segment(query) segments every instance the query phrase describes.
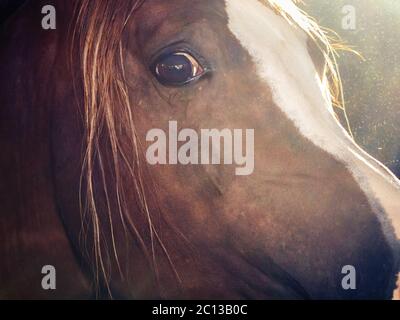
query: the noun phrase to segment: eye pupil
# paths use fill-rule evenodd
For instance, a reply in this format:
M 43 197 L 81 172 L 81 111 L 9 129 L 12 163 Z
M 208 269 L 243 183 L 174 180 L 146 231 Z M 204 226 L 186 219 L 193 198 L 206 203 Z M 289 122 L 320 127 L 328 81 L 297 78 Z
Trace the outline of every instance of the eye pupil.
M 178 54 L 174 54 L 166 57 L 156 65 L 156 73 L 158 77 L 161 82 L 174 84 L 175 83 L 184 83 L 189 80 L 190 80 L 193 75 L 193 67 L 191 62 L 186 56 Z

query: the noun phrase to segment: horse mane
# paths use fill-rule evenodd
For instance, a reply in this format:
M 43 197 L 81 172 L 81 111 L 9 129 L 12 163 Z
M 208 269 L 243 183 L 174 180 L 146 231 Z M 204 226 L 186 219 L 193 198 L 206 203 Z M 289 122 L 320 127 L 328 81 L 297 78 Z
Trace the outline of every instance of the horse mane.
M 87 226 L 92 228 L 93 244 L 95 283 L 99 285 L 99 277 L 101 273 L 107 289 L 111 296 L 109 284 L 110 267 L 108 262 L 111 258 L 106 243 L 102 242 L 104 227 L 98 212 L 98 202 L 95 195 L 96 183 L 102 185 L 106 203 L 108 220 L 107 224 L 112 240 L 112 254 L 122 275 L 121 267 L 119 261 L 113 225 L 115 217 L 111 207 L 111 196 L 106 181 L 106 165 L 108 165 L 100 140 L 102 136 L 107 138 L 107 142 L 112 153 L 111 168 L 115 182 L 116 200 L 118 207 L 117 215 L 125 230 L 129 229 L 135 236 L 149 259 L 148 249 L 146 243 L 135 224 L 132 220 L 126 202 L 126 193 L 122 180 L 121 163 L 125 166 L 134 184 L 136 197 L 142 214 L 146 215 L 148 223 L 154 267 L 154 240 L 156 232 L 149 212 L 144 189 L 143 174 L 139 160 L 138 140 L 134 124 L 134 115 L 129 100 L 128 90 L 123 61 L 123 51 L 122 34 L 129 19 L 144 0 L 114 1 L 101 1 L 81 0 L 75 8 L 75 26 L 72 31 L 71 46 L 71 63 L 75 66 L 77 56 L 80 69 L 78 77 L 79 83 L 75 83 L 75 88 L 80 88 L 83 96 L 83 115 L 85 126 L 85 151 L 81 176 L 80 197 L 82 220 L 82 234 L 85 235 Z M 122 134 L 125 138 L 124 143 L 130 149 L 128 153 L 119 138 Z M 100 171 L 100 182 L 95 179 L 95 168 Z
M 93 237 L 95 264 L 94 269 L 96 284 L 102 276 L 110 296 L 110 260 L 115 259 L 122 276 L 113 226 L 116 218 L 132 234 L 136 237 L 152 268 L 157 274 L 157 265 L 155 251 L 156 243 L 161 247 L 177 277 L 179 277 L 157 231 L 150 212 L 145 187 L 145 171 L 140 159 L 140 146 L 135 127 L 135 114 L 129 100 L 129 90 L 125 76 L 123 34 L 129 20 L 145 0 L 103 1 L 82 0 L 77 2 L 71 32 L 71 64 L 79 66 L 79 74 L 74 78 L 78 101 L 83 101 L 82 106 L 85 131 L 85 150 L 82 167 L 80 196 L 83 234 L 90 228 Z M 316 22 L 297 6 L 298 0 L 259 0 L 285 19 L 290 24 L 305 31 L 317 45 L 326 60 L 322 80 L 323 93 L 331 106 L 344 110 L 342 84 L 336 59 L 338 49 L 344 48 L 330 32 L 321 28 Z M 141 214 L 146 218 L 148 235 L 143 235 L 133 220 L 126 201 L 128 192 L 123 183 L 123 168 L 129 173 L 129 177 L 134 184 L 135 197 Z M 100 184 L 107 209 L 107 221 L 102 221 L 99 214 L 99 205 L 97 188 Z M 107 244 L 103 242 L 104 230 L 108 230 L 112 240 L 110 253 Z M 114 183 L 113 189 L 107 185 L 106 170 L 111 170 Z M 117 204 L 117 212 L 112 212 L 111 197 Z M 108 150 L 99 142 L 106 137 Z M 95 171 L 100 173 L 100 181 L 96 179 Z M 106 157 L 111 152 L 111 161 Z M 124 137 L 123 144 L 120 137 Z

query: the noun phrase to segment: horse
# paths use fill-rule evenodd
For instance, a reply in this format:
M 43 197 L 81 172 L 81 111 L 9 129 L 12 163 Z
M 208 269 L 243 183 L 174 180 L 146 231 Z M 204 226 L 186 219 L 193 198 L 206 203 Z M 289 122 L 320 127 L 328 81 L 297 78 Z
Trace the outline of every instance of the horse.
M 114 298 L 118 299 L 393 299 L 399 269 L 400 205 L 400 182 L 388 169 L 361 149 L 338 120 L 336 105 L 340 102 L 341 86 L 335 56 L 338 47 L 319 26 L 291 0 L 127 0 L 105 1 L 81 0 L 39 0 L 26 2 L 4 25 L 1 32 L 0 157 L 0 257 L 0 299 Z M 254 173 L 247 175 L 235 175 L 235 166 L 222 164 L 149 164 L 146 159 L 147 133 L 155 128 L 167 131 L 169 120 L 197 132 L 205 128 L 254 130 Z M 42 28 L 42 7 L 52 5 L 57 11 L 56 30 Z M 57 288 L 44 290 L 44 266 L 54 266 Z M 346 271 L 349 267 L 355 272 L 349 286 Z

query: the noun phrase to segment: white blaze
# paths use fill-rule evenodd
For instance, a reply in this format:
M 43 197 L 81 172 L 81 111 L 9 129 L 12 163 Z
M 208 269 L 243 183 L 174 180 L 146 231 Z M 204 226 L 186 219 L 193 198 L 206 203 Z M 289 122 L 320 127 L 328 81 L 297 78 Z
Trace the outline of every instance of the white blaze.
M 257 0 L 226 0 L 226 9 L 229 20 L 228 27 L 244 48 L 248 51 L 257 67 L 258 76 L 267 83 L 271 89 L 275 103 L 295 125 L 303 136 L 320 148 L 328 152 L 341 162 L 345 164 L 368 198 L 371 206 L 379 218 L 386 237 L 393 248 L 398 248 L 398 241 L 400 237 L 400 181 L 387 169 L 383 165 L 363 151 L 356 145 L 334 117 L 331 104 L 326 98 L 321 88 L 321 82 L 308 50 L 307 44 L 308 38 L 304 32 L 292 26 L 283 18 Z M 380 207 L 386 212 L 381 212 Z

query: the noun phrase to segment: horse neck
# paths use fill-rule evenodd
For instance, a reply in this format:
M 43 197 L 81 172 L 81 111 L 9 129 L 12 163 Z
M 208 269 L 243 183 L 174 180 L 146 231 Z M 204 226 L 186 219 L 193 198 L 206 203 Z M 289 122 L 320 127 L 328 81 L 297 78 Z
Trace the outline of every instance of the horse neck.
M 2 286 L 2 295 L 21 298 L 21 293 L 25 292 L 28 297 L 34 293 L 37 297 L 52 297 L 69 295 L 78 297 L 89 294 L 88 285 L 78 264 L 58 213 L 54 194 L 52 168 L 51 145 L 51 112 L 55 94 L 54 75 L 53 69 L 59 41 L 57 32 L 47 32 L 41 29 L 40 16 L 41 11 L 40 2 L 32 1 L 20 11 L 18 16 L 9 21 L 2 33 L 0 56 L 2 60 L 0 83 L 2 90 L 0 97 L 0 144 L 1 148 L 0 167 L 1 180 L 0 185 L 0 255 L 7 263 L 0 264 L 0 282 Z M 67 292 L 61 290 L 55 293 L 42 290 L 40 285 L 42 276 L 41 271 L 43 265 L 55 265 L 62 282 L 73 284 L 67 286 Z M 15 288 L 16 278 L 22 284 L 22 288 Z

